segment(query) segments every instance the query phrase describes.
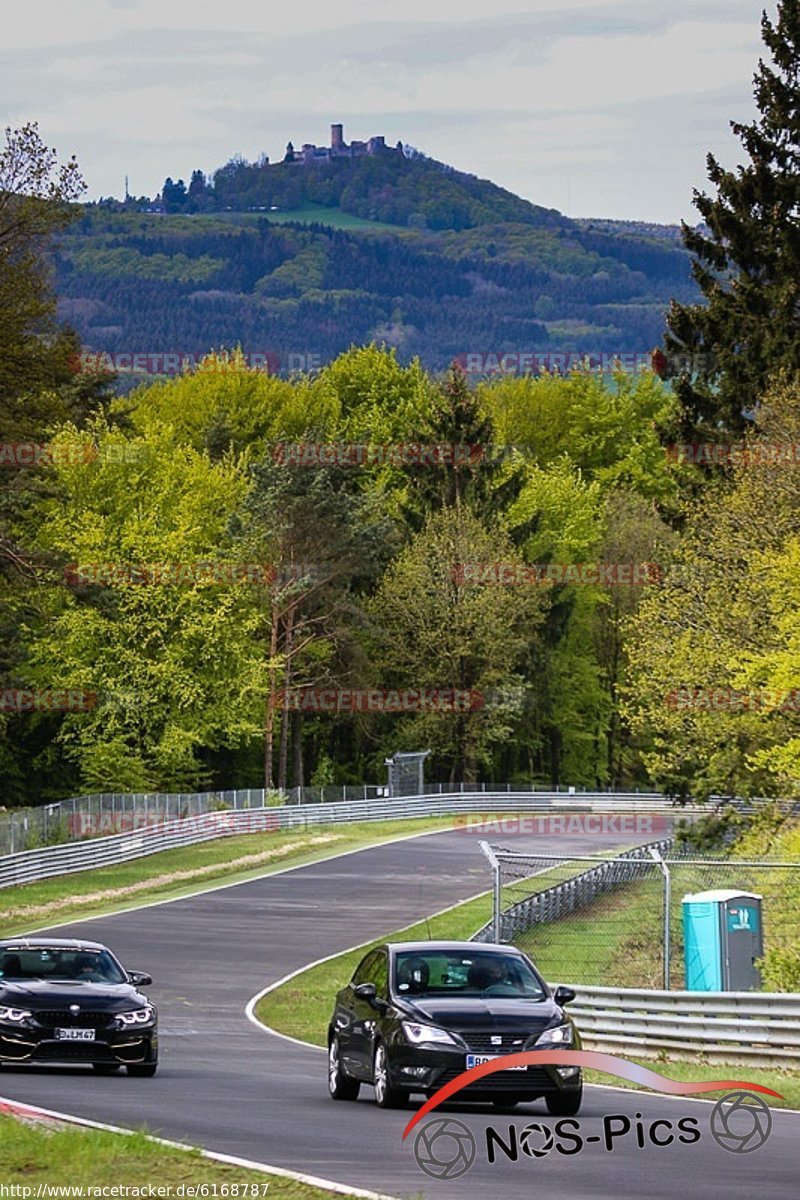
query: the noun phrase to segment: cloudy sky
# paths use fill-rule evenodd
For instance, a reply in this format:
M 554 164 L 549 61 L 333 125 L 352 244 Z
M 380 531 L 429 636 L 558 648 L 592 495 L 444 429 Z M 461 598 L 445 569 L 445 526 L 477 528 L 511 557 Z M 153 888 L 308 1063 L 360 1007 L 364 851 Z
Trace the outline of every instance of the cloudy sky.
M 753 117 L 752 76 L 762 48 L 759 24 L 761 0 L 548 0 L 294 0 L 4 0 L 0 44 L 0 116 L 5 126 L 38 119 L 42 134 L 64 157 L 76 153 L 93 197 L 122 194 L 126 172 L 134 194 L 156 194 L 167 174 L 186 179 L 197 166 L 209 173 L 233 155 L 282 157 L 286 141 L 328 143 L 330 122 L 343 121 L 347 140 L 383 133 L 391 144 L 402 139 L 438 159 L 492 180 L 540 204 L 574 215 L 663 221 L 698 220 L 691 203 L 692 188 L 705 184 L 705 154 L 710 148 L 729 166 L 741 158 L 727 122 Z

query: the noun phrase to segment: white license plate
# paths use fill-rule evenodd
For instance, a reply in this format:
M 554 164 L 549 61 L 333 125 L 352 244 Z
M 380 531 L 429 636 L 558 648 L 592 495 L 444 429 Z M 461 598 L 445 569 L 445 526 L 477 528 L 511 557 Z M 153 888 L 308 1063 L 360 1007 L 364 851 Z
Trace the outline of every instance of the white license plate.
M 503 1055 L 494 1055 L 468 1054 L 466 1057 L 466 1070 L 496 1059 L 504 1057 Z M 527 1069 L 525 1065 L 506 1068 L 510 1070 L 524 1071 Z
M 91 1028 L 57 1028 L 55 1031 L 56 1040 L 77 1040 L 86 1041 L 95 1040 L 95 1029 Z

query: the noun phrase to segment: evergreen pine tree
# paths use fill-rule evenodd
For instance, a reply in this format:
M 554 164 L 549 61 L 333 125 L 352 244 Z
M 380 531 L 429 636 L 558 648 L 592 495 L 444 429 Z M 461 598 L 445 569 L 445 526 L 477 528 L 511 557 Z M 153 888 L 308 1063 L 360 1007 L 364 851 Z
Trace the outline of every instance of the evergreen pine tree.
M 708 178 L 716 189 L 716 197 L 695 190 L 694 202 L 705 223 L 694 230 L 684 223 L 683 242 L 694 256 L 693 273 L 707 303 L 687 306 L 674 302 L 668 315 L 667 351 L 672 357 L 675 386 L 684 410 L 684 435 L 741 431 L 765 390 L 770 377 L 781 371 L 800 371 L 800 0 L 781 0 L 775 25 L 762 13 L 762 37 L 773 58 L 771 67 L 761 60 L 754 78 L 754 95 L 760 116 L 751 124 L 730 123 L 750 159 L 747 165 L 726 172 L 711 153 L 707 157 Z

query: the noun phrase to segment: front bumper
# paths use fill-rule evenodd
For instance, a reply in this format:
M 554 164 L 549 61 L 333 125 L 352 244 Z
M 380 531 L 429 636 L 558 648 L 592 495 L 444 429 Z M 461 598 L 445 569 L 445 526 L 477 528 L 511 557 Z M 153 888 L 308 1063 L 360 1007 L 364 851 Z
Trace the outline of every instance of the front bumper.
M 0 1063 L 97 1063 L 131 1065 L 156 1062 L 158 1054 L 158 1038 L 156 1025 L 137 1028 L 97 1030 L 94 1040 L 56 1040 L 53 1030 L 33 1027 L 11 1028 L 4 1025 L 0 1027 Z
M 413 1092 L 431 1094 L 454 1079 L 466 1070 L 466 1052 L 459 1047 L 431 1046 L 411 1046 L 399 1038 L 389 1049 L 389 1073 L 391 1086 Z M 538 1066 L 528 1066 L 523 1070 L 499 1070 L 462 1089 L 457 1095 L 458 1100 L 481 1100 L 512 1096 L 522 1099 L 532 1100 L 554 1093 L 575 1092 L 583 1082 L 579 1067 Z

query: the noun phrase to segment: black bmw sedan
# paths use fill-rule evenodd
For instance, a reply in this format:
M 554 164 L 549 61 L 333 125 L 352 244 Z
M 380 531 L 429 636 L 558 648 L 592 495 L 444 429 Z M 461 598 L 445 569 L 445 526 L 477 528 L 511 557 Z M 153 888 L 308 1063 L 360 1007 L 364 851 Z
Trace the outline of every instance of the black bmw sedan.
M 348 985 L 338 993 L 328 1031 L 328 1072 L 330 1096 L 337 1100 L 356 1100 L 362 1083 L 373 1085 L 377 1105 L 386 1108 L 402 1106 L 412 1093 L 431 1094 L 464 1071 L 498 1056 L 533 1049 L 580 1049 L 579 1033 L 562 1007 L 576 997 L 569 987 L 550 989 L 523 952 L 503 945 L 432 941 L 385 944 L 366 953 Z M 551 1115 L 576 1116 L 582 1101 L 581 1069 L 571 1066 L 529 1066 L 496 1071 L 459 1092 L 459 1100 L 489 1101 L 505 1106 L 544 1097 Z
M 157 1010 L 137 988 L 153 983 L 149 974 L 126 971 L 109 949 L 97 942 L 33 937 L 0 940 L 0 1063 L 50 1063 L 91 1065 L 98 1073 L 114 1073 L 125 1065 L 128 1075 L 153 1076 L 158 1068 Z

